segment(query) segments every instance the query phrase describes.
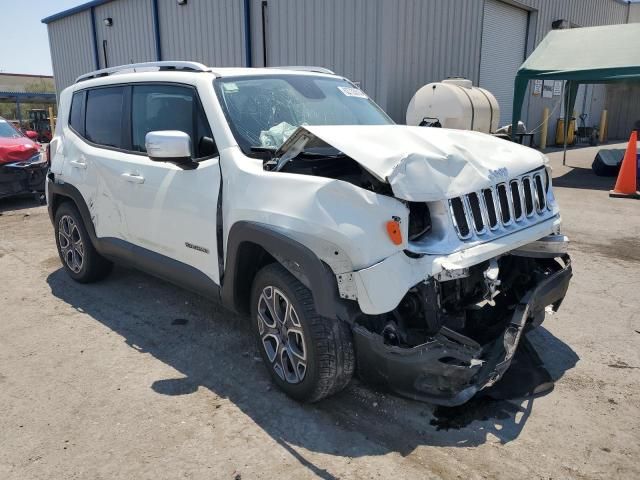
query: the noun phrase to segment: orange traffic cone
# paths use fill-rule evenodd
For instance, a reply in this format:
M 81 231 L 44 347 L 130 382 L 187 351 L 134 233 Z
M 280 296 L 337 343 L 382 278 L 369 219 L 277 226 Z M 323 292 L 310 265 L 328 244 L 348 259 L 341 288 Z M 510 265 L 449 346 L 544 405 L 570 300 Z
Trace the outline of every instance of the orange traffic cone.
M 633 198 L 640 199 L 640 194 L 637 190 L 637 131 L 633 130 L 622 163 L 614 189 L 609 192 L 609 197 L 622 198 Z

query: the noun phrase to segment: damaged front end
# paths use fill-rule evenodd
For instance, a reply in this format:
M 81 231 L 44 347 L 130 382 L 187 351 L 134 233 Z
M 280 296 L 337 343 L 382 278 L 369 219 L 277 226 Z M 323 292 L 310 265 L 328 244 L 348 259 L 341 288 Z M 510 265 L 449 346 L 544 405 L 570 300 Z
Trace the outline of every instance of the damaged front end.
M 524 332 L 541 324 L 547 311 L 556 311 L 566 293 L 572 274 L 566 238 L 560 234 L 561 215 L 553 193 L 551 173 L 542 154 L 531 149 L 472 132 L 390 125 L 384 126 L 300 126 L 275 153 L 270 154 L 262 164 L 265 171 L 328 178 L 361 188 L 381 198 L 394 198 L 402 211 L 382 221 L 393 220 L 401 232 L 395 253 L 382 253 L 382 247 L 391 245 L 381 229 L 359 220 L 365 208 L 344 202 L 340 206 L 341 224 L 358 226 L 351 231 L 373 232 L 366 245 L 379 248 L 362 260 L 350 236 L 344 243 L 338 235 L 330 239 L 344 249 L 351 262 L 339 262 L 340 248 L 318 248 L 318 242 L 307 241 L 310 248 L 334 271 L 341 300 L 349 307 L 344 319 L 352 325 L 359 375 L 363 380 L 386 387 L 402 396 L 447 406 L 462 405 L 481 390 L 495 384 L 509 368 Z
M 366 381 L 385 386 L 403 396 L 446 406 L 455 406 L 465 403 L 479 391 L 496 383 L 508 369 L 523 334 L 528 329 L 540 325 L 544 319 L 546 308 L 556 311 L 565 296 L 572 273 L 569 256 L 565 254 L 555 258 L 534 258 L 515 255 L 506 255 L 469 268 L 459 278 L 443 281 L 433 279 L 420 283 L 409 291 L 399 306 L 393 312 L 383 315 L 360 315 L 353 327 L 359 375 Z
M 34 193 L 40 194 L 44 193 L 46 176 L 49 166 L 48 162 L 42 154 L 39 153 L 26 160 L 22 161 L 0 162 L 0 198 L 18 195 Z

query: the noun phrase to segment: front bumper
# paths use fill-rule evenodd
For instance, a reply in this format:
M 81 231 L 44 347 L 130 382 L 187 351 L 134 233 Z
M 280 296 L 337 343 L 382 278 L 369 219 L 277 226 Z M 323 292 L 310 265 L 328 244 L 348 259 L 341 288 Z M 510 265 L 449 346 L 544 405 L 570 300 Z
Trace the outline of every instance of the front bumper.
M 31 163 L 23 162 L 15 162 L 15 163 L 0 165 L 0 198 L 10 196 L 31 193 L 43 193 L 45 189 L 46 174 L 49 166 L 46 162 Z
M 449 329 L 444 328 L 426 343 L 409 349 L 385 344 L 382 337 L 357 324 L 354 328 L 354 335 L 359 375 L 366 381 L 384 386 L 405 397 L 446 406 L 455 406 L 465 403 L 479 391 L 492 385 L 499 380 L 509 367 L 527 324 L 533 322 L 540 324 L 545 308 L 550 305 L 557 309 L 565 296 L 572 274 L 569 257 L 564 255 L 564 267 L 546 277 L 524 295 L 516 305 L 511 319 L 503 333 L 491 343 L 482 346 L 473 340 Z

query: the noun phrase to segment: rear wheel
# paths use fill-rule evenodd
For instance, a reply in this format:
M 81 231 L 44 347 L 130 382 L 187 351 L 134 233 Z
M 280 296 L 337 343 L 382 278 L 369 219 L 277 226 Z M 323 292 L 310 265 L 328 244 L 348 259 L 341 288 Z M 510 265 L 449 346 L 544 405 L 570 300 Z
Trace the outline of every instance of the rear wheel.
M 283 391 L 296 400 L 314 402 L 340 391 L 349 383 L 354 371 L 354 356 L 351 331 L 347 324 L 339 320 L 323 318 L 316 313 L 311 292 L 279 264 L 272 264 L 263 268 L 257 275 L 253 285 L 251 314 L 253 328 L 261 355 L 274 381 Z
M 76 207 L 69 202 L 65 202 L 57 209 L 54 223 L 56 243 L 60 258 L 65 269 L 71 278 L 81 283 L 88 283 L 99 280 L 107 276 L 112 268 L 112 263 L 100 255 L 95 249 L 90 239 L 81 217 Z

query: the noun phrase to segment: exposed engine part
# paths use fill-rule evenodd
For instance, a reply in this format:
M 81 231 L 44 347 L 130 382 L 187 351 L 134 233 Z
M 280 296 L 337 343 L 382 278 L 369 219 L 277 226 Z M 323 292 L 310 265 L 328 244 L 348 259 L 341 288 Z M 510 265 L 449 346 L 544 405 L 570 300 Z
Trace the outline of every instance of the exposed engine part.
M 460 268 L 448 265 L 443 265 L 441 271 L 437 273 L 434 277 L 436 280 L 441 282 L 444 281 L 451 280 L 468 277 L 469 275 L 469 268 Z
M 406 202 L 406 204 L 409 209 L 409 230 L 408 235 L 409 241 L 416 241 L 431 231 L 432 226 L 429 208 L 425 202 Z
M 351 158 L 343 154 L 325 155 L 313 154 L 306 152 L 302 152 L 294 158 L 290 160 L 282 167 L 280 171 L 284 172 L 323 177 L 341 180 L 352 184 L 364 189 L 372 191 L 380 194 L 392 196 L 392 192 L 389 185 L 378 180 Z
M 387 344 L 409 347 L 426 342 L 444 327 L 468 337 L 481 344 L 494 339 L 503 332 L 515 305 L 526 291 L 548 275 L 563 267 L 556 260 L 528 258 L 507 255 L 481 263 L 465 270 L 465 276 L 443 281 L 432 278 L 413 287 L 407 294 L 396 309 L 388 314 L 376 316 L 362 316 L 356 321 L 373 332 L 383 335 Z M 529 321 L 539 324 L 544 317 L 544 309 L 539 312 L 531 312 Z
M 459 405 L 467 401 L 480 390 L 496 383 L 508 369 L 524 333 L 543 322 L 546 309 L 556 310 L 565 296 L 572 274 L 569 256 L 559 257 L 553 260 L 528 258 L 506 255 L 469 268 L 469 277 L 441 282 L 433 280 L 419 284 L 408 293 L 396 310 L 386 315 L 364 316 L 357 319 L 353 329 L 360 377 L 367 381 L 381 384 L 406 397 L 448 406 Z M 478 309 L 479 301 L 491 291 L 496 292 L 493 305 L 486 302 Z M 437 332 L 432 333 L 437 324 L 441 325 Z
M 495 258 L 490 260 L 489 265 L 483 274 L 485 280 L 485 284 L 487 288 L 487 292 L 485 296 L 485 300 L 486 300 L 493 306 L 496 304 L 493 301 L 494 297 L 499 293 L 498 288 L 502 282 L 498 279 L 499 273 L 499 268 L 497 260 Z

